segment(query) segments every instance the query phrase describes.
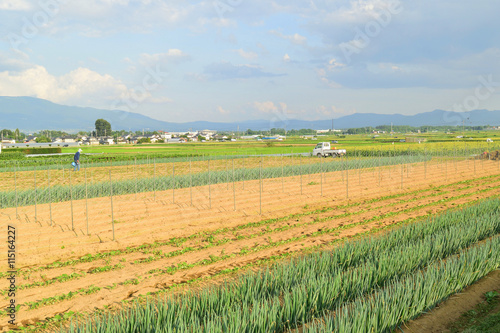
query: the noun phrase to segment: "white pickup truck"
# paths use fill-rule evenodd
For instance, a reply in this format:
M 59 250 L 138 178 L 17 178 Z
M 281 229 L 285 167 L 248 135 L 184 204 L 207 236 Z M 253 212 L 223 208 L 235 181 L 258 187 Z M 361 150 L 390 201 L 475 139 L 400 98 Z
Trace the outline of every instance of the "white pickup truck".
M 335 149 L 335 147 L 334 146 L 332 150 L 329 142 L 321 142 L 317 144 L 313 150 L 313 156 L 324 157 L 331 156 L 333 157 L 342 156 L 346 154 L 346 150 L 344 149 Z

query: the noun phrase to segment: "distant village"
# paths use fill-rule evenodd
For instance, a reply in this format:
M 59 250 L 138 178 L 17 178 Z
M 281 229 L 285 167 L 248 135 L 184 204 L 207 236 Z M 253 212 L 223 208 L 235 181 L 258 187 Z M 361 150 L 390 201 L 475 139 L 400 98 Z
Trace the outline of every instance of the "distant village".
M 242 140 L 272 140 L 281 141 L 286 139 L 287 135 L 301 138 L 305 140 L 317 140 L 322 136 L 335 134 L 336 135 L 370 134 L 375 138 L 382 134 L 406 133 L 412 135 L 418 135 L 425 132 L 443 132 L 447 134 L 453 134 L 452 130 L 458 128 L 448 127 L 426 127 L 414 128 L 410 126 L 395 126 L 394 131 L 392 126 L 381 125 L 376 128 L 370 127 L 341 130 L 337 129 L 314 130 L 308 129 L 286 131 L 282 129 L 272 129 L 268 131 L 256 131 L 248 130 L 242 133 L 226 132 L 219 132 L 215 130 L 186 131 L 182 132 L 169 132 L 160 130 L 151 132 L 138 131 L 134 132 L 116 131 L 111 135 L 96 136 L 97 131 L 85 132 L 79 132 L 79 134 L 69 134 L 57 131 L 59 135 L 54 135 L 54 131 L 41 131 L 34 135 L 22 133 L 17 129 L 13 131 L 5 129 L 0 132 L 0 148 L 43 147 L 65 147 L 86 145 L 90 146 L 101 145 L 157 143 L 213 142 L 220 142 Z M 475 130 L 500 130 L 500 127 L 483 126 L 467 127 L 466 131 Z M 418 137 L 399 138 L 401 142 L 425 142 L 426 138 Z M 460 135 L 455 138 L 464 138 Z
M 196 142 L 218 141 L 220 142 L 242 140 L 284 140 L 286 137 L 282 135 L 266 136 L 260 135 L 247 135 L 237 136 L 233 134 L 219 133 L 215 130 L 202 130 L 200 131 L 174 132 L 156 131 L 149 133 L 142 134 L 132 133 L 120 135 L 96 136 L 77 134 L 70 134 L 62 136 L 52 137 L 48 140 L 39 140 L 41 135 L 28 135 L 19 139 L 2 137 L 1 141 L 3 148 L 27 147 L 64 147 L 82 145 L 87 145 L 91 146 L 98 145 L 130 144 L 151 143 L 173 143 Z M 307 138 L 313 138 L 315 135 L 308 135 Z

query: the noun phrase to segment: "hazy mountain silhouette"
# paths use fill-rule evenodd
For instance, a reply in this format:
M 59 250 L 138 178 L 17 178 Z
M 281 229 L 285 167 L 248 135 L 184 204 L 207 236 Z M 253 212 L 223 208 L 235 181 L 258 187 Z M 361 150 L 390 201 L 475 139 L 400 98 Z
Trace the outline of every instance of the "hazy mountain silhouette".
M 330 129 L 332 125 L 332 119 L 316 120 L 312 121 L 295 119 L 253 120 L 226 123 L 220 122 L 196 121 L 184 123 L 177 123 L 161 121 L 135 113 L 122 111 L 59 105 L 46 100 L 30 97 L 0 97 L 0 128 L 14 129 L 18 128 L 24 131 L 34 131 L 43 129 L 62 130 L 73 132 L 81 130 L 92 131 L 96 119 L 103 118 L 111 123 L 113 129 L 140 130 L 147 128 L 151 130 L 180 131 L 209 129 L 222 131 L 227 130 L 236 131 L 239 125 L 240 132 L 247 129 L 258 130 L 266 130 L 274 128 L 300 129 L 304 128 L 321 129 Z M 476 110 L 464 113 L 439 110 L 435 110 L 414 115 L 363 113 L 349 115 L 334 120 L 334 128 L 340 129 L 371 126 L 388 125 L 435 126 L 487 125 L 500 126 L 500 111 Z

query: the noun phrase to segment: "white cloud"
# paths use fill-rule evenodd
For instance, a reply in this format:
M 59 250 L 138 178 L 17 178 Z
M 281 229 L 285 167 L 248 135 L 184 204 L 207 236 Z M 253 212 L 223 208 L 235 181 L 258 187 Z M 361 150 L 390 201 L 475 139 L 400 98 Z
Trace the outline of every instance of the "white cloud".
M 327 68 L 330 70 L 332 70 L 336 68 L 341 68 L 346 66 L 346 64 L 339 62 L 334 58 L 332 58 L 328 63 Z
M 0 51 L 0 72 L 5 71 L 14 71 L 25 70 L 34 66 L 29 61 L 29 56 L 23 52 L 19 50 L 14 50 L 13 48 L 12 53 L 5 53 Z
M 160 64 L 165 64 L 180 63 L 178 62 L 189 60 L 190 56 L 182 51 L 178 49 L 169 49 L 167 52 L 163 53 L 149 54 L 145 53 L 141 54 L 139 59 L 139 63 L 144 66 L 154 66 Z
M 238 49 L 236 50 L 232 50 L 238 53 L 242 58 L 249 59 L 254 59 L 258 58 L 258 57 L 257 53 L 249 51 L 250 52 L 245 51 L 242 49 Z
M 274 102 L 270 101 L 261 102 L 255 101 L 253 105 L 259 111 L 263 113 L 278 115 L 280 115 L 285 118 L 289 115 L 297 113 L 289 109 L 287 104 L 283 102 L 279 102 L 275 104 Z
M 14 73 L 8 71 L 0 72 L 0 90 L 4 96 L 31 96 L 48 100 L 57 103 L 65 103 L 73 105 L 100 107 L 109 105 L 110 101 L 121 96 L 127 96 L 130 92 L 126 85 L 120 81 L 107 74 L 103 75 L 85 68 L 79 68 L 61 76 L 57 77 L 52 75 L 43 67 L 37 65 L 32 68 L 19 72 Z
M 270 113 L 275 112 L 279 109 L 278 108 L 272 101 L 259 102 L 255 101 L 254 104 L 255 108 L 260 111 L 266 113 Z
M 285 54 L 283 58 L 284 63 L 285 62 L 289 62 L 291 59 L 289 55 L 287 54 Z
M 229 114 L 231 113 L 227 110 L 226 110 L 220 106 L 217 106 L 217 110 L 220 114 L 225 115 Z
M 355 109 L 347 110 L 332 105 L 332 106 L 319 105 L 316 109 L 315 112 L 317 117 L 322 119 L 327 118 L 337 118 L 348 115 L 354 114 L 356 111 Z
M 270 33 L 281 38 L 289 41 L 293 43 L 294 44 L 301 45 L 305 45 L 307 42 L 307 38 L 297 33 L 296 33 L 292 35 L 285 35 L 279 31 L 273 30 L 271 30 Z
M 26 11 L 32 9 L 32 7 L 30 3 L 28 1 L 24 0 L 0 0 L 0 10 Z

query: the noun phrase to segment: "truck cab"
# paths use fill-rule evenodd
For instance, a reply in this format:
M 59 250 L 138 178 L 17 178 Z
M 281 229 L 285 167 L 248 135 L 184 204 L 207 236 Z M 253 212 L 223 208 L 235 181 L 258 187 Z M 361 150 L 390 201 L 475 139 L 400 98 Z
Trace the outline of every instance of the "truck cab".
M 331 148 L 330 143 L 328 142 L 322 142 L 318 143 L 314 149 L 326 149 L 330 150 Z
M 333 157 L 341 156 L 346 154 L 346 150 L 344 149 L 336 149 L 335 147 L 331 148 L 330 142 L 321 142 L 317 144 L 313 150 L 313 156 L 324 157 L 330 156 Z

